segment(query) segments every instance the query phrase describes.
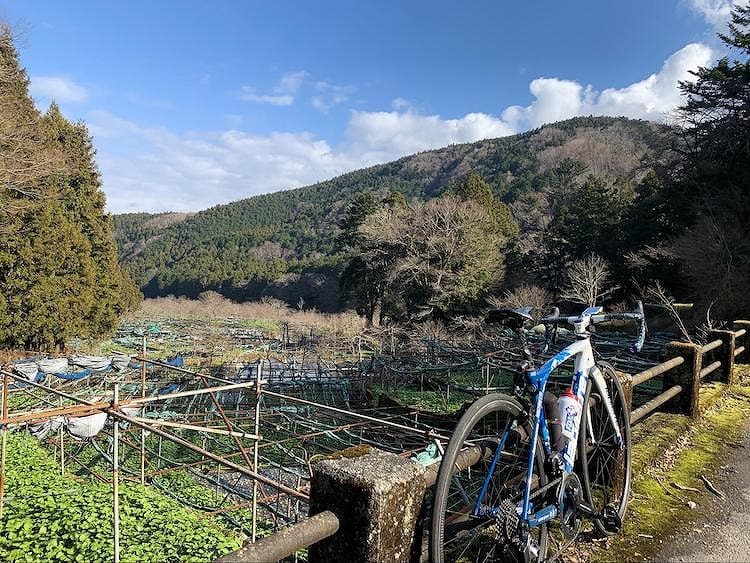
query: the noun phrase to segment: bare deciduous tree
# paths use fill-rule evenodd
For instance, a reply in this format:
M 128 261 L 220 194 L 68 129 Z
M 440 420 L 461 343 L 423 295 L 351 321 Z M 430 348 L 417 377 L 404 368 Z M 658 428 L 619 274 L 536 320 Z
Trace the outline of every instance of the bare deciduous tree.
M 487 209 L 472 200 L 465 200 L 451 195 L 412 205 L 405 209 L 385 209 L 370 215 L 358 230 L 363 241 L 361 251 L 362 257 L 369 263 L 388 263 L 388 294 L 405 300 L 403 304 L 405 317 L 416 319 L 454 311 L 475 300 L 503 276 L 504 268 L 502 249 L 506 241 Z
M 750 308 L 750 295 L 747 290 L 747 281 L 750 277 L 750 239 L 747 228 L 747 218 L 741 219 L 734 213 L 726 212 L 707 212 L 699 218 L 696 224 L 675 240 L 672 248 L 682 264 L 682 272 L 693 294 L 703 308 L 710 309 L 719 318 L 727 319 Z
M 674 299 L 658 281 L 653 285 L 646 288 L 643 292 L 646 297 L 653 300 L 657 304 L 662 306 L 666 311 L 675 324 L 685 341 L 692 342 L 692 339 L 677 309 Z
M 563 295 L 564 299 L 590 306 L 594 306 L 615 290 L 616 286 L 606 286 L 611 281 L 608 262 L 599 256 L 592 253 L 584 258 L 575 260 L 567 270 L 568 283 Z
M 540 318 L 546 314 L 547 310 L 553 303 L 553 295 L 545 289 L 538 286 L 530 285 L 522 285 L 512 290 L 508 290 L 500 297 L 491 297 L 487 299 L 489 305 L 499 308 L 517 308 L 527 306 L 533 307 L 533 314 L 536 319 Z

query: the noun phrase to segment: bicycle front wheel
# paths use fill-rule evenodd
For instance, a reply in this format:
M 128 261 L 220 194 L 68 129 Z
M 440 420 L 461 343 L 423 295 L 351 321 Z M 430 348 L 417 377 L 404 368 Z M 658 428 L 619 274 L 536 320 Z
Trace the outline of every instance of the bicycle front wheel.
M 627 506 L 631 483 L 631 438 L 628 406 L 624 392 L 613 367 L 603 362 L 599 366 L 606 383 L 606 389 L 612 404 L 617 426 L 623 442 L 618 445 L 615 427 L 609 415 L 599 390 L 590 379 L 588 391 L 584 404 L 580 434 L 579 455 L 584 496 L 585 500 L 600 514 L 607 507 L 617 512 L 621 522 L 624 517 Z M 617 531 L 611 525 L 607 526 L 600 520 L 594 520 L 595 527 L 601 534 L 608 535 Z
M 461 418 L 450 440 L 439 469 L 435 490 L 430 528 L 430 559 L 435 563 L 466 561 L 523 561 L 518 531 L 517 503 L 522 500 L 526 479 L 531 440 L 531 434 L 526 415 L 517 401 L 503 394 L 491 394 L 478 399 Z M 532 490 L 546 484 L 541 443 L 537 441 Z M 538 560 L 544 560 L 547 548 L 547 527 L 543 525 L 529 531 L 533 540 L 539 547 Z

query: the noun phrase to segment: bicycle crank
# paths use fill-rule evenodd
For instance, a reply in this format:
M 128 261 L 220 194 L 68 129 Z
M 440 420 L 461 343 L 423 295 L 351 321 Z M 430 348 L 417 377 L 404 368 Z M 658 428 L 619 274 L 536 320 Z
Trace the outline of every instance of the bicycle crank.
M 560 525 L 563 536 L 570 540 L 576 538 L 581 528 L 582 518 L 585 514 L 585 510 L 580 510 L 583 506 L 582 485 L 578 477 L 575 473 L 571 473 L 564 476 L 560 484 L 558 491 L 558 505 L 560 508 Z

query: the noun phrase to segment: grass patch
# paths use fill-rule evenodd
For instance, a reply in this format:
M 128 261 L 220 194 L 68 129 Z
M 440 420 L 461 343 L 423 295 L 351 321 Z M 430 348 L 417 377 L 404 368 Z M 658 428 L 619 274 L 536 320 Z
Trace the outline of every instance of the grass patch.
M 449 395 L 441 391 L 415 389 L 406 387 L 386 391 L 378 386 L 372 386 L 371 389 L 374 395 L 378 397 L 379 405 L 398 405 L 406 408 L 415 407 L 421 411 L 443 415 L 455 414 L 466 404 L 475 401 L 476 397 L 467 393 L 452 390 Z

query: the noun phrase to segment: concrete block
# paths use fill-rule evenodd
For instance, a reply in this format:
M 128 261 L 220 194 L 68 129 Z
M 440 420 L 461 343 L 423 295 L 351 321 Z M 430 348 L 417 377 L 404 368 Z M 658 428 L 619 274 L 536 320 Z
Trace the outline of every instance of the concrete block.
M 328 509 L 339 517 L 340 529 L 336 534 L 317 543 L 308 549 L 309 562 L 400 562 L 417 560 L 421 549 L 421 536 L 418 529 L 418 520 L 426 488 L 424 476 L 424 467 L 410 460 L 373 448 L 358 448 L 343 451 L 341 458 L 323 460 L 313 465 L 310 497 L 310 516 Z

